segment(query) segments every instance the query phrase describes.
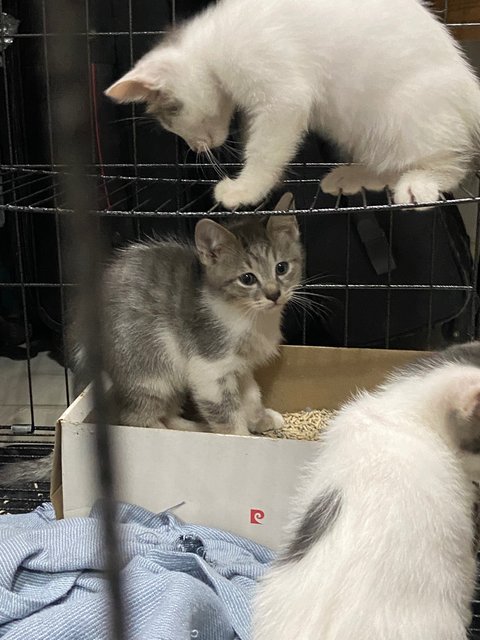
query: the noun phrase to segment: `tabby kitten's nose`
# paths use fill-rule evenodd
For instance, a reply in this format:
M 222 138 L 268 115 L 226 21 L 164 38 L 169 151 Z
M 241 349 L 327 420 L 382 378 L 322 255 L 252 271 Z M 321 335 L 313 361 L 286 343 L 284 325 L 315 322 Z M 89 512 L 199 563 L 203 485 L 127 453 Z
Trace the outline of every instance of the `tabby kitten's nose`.
M 264 292 L 267 299 L 272 301 L 275 302 L 278 300 L 281 294 L 279 290 L 277 289 L 273 289 L 275 290 L 267 290 Z

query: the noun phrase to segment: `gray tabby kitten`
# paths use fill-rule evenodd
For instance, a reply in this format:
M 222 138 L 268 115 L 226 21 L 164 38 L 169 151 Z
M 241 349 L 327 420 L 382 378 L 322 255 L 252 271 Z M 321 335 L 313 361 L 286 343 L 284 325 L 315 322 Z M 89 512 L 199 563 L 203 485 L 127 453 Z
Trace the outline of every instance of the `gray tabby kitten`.
M 121 423 L 134 426 L 161 427 L 184 430 L 207 430 L 242 435 L 282 427 L 283 419 L 279 413 L 263 407 L 259 388 L 253 378 L 253 370 L 274 356 L 281 340 L 280 324 L 283 310 L 300 283 L 303 269 L 303 252 L 295 216 L 272 216 L 268 221 L 244 218 L 226 227 L 207 219 L 198 221 L 195 232 L 195 246 L 172 240 L 133 244 L 121 252 L 106 269 L 104 276 L 104 324 L 106 368 L 113 382 L 115 399 Z M 25 461 L 0 468 L 0 486 L 50 479 L 52 454 L 37 461 Z M 83 366 L 83 349 L 78 343 L 79 327 L 72 322 L 69 329 L 69 341 L 78 392 L 88 383 Z M 189 410 L 194 412 L 197 421 L 185 419 Z
M 252 375 L 253 370 L 273 357 L 281 340 L 280 323 L 284 307 L 300 283 L 303 267 L 303 253 L 296 220 L 294 216 L 273 217 L 265 221 L 254 219 L 238 221 L 226 227 L 206 218 L 198 222 L 195 231 L 195 247 L 176 241 L 155 241 L 131 245 L 114 260 L 105 273 L 105 302 L 104 315 L 106 368 L 112 380 L 121 424 L 156 428 L 163 425 L 173 429 L 201 430 L 242 435 L 280 427 L 284 421 L 281 415 L 263 407 L 259 389 Z M 194 422 L 182 416 L 192 400 L 199 420 Z

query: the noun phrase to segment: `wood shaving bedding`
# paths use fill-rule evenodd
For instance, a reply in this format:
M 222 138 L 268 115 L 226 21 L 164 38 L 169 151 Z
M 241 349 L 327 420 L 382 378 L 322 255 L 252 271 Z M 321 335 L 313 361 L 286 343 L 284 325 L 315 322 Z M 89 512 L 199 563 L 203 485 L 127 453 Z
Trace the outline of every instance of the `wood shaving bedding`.
M 317 440 L 328 425 L 330 421 L 334 416 L 336 412 L 328 409 L 314 410 L 307 409 L 303 411 L 287 413 L 282 414 L 285 421 L 284 427 L 279 430 L 273 430 L 265 432 L 264 435 L 271 438 L 305 440 L 312 441 Z

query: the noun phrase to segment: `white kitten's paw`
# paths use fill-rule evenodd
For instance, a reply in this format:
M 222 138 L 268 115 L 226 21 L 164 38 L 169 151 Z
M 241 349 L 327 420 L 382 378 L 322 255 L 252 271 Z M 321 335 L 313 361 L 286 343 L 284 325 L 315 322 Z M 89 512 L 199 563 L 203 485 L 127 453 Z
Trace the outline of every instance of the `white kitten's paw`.
M 352 195 L 360 192 L 362 188 L 372 191 L 381 191 L 389 182 L 390 176 L 382 176 L 375 174 L 364 167 L 353 165 L 337 167 L 330 171 L 321 181 L 321 188 L 324 193 L 333 195 L 337 195 L 341 192 L 345 195 Z
M 274 410 L 270 409 L 265 409 L 264 414 L 261 420 L 255 425 L 250 429 L 254 433 L 263 433 L 267 431 L 278 430 L 282 429 L 284 427 L 285 423 L 283 416 L 278 412 Z
M 225 178 L 216 185 L 214 192 L 215 200 L 229 210 L 237 209 L 242 206 L 251 205 L 256 205 L 264 196 L 264 192 L 259 192 L 258 187 L 240 178 L 236 179 Z
M 440 192 L 438 183 L 433 180 L 431 176 L 420 171 L 412 171 L 403 175 L 397 183 L 393 186 L 394 200 L 395 204 L 410 204 L 431 203 L 439 201 L 440 197 Z M 418 207 L 418 209 L 423 209 L 430 208 L 432 205 L 428 207 Z

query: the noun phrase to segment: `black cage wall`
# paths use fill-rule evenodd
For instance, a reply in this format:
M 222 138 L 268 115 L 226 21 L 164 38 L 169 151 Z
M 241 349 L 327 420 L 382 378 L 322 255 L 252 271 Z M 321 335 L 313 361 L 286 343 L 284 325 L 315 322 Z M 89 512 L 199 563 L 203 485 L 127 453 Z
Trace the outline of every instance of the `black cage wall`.
M 426 349 L 478 337 L 478 272 L 480 244 L 480 191 L 465 184 L 454 194 L 446 194 L 436 208 L 419 212 L 393 203 L 390 191 L 333 197 L 323 194 L 318 183 L 329 168 L 344 161 L 327 142 L 311 136 L 290 166 L 284 184 L 254 211 L 237 211 L 234 215 L 265 215 L 286 189 L 293 193 L 307 255 L 306 290 L 321 296 L 308 312 L 288 311 L 283 333 L 290 344 Z M 68 264 L 77 241 L 67 229 L 72 207 L 65 184 L 73 169 L 62 160 L 65 156 L 55 119 L 55 106 L 64 89 L 53 71 L 57 40 L 62 36 L 61 3 L 51 0 L 0 0 L 1 27 L 0 136 L 0 358 L 24 363 L 23 373 L 28 392 L 30 415 L 20 424 L 1 420 L 0 437 L 5 445 L 0 461 L 43 455 L 51 448 L 53 426 L 39 420 L 31 371 L 37 353 L 46 352 L 64 368 L 64 405 L 73 400 L 64 341 L 70 291 L 76 286 Z M 212 193 L 219 169 L 202 158 L 195 158 L 183 142 L 162 131 L 136 106 L 114 106 L 102 92 L 137 60 L 169 26 L 205 6 L 209 2 L 188 0 L 81 0 L 74 2 L 75 26 L 68 35 L 82 58 L 70 61 L 81 70 L 81 88 L 88 102 L 88 130 L 85 141 L 90 157 L 83 179 L 94 194 L 94 209 L 109 252 L 133 239 L 172 231 L 190 235 L 199 215 L 226 216 L 213 202 Z M 42 500 L 49 488 L 42 486 L 3 492 L 10 512 L 26 510 Z M 222 173 L 234 174 L 242 162 L 235 151 L 226 150 L 216 153 Z M 239 122 L 234 123 L 231 140 L 239 142 Z

